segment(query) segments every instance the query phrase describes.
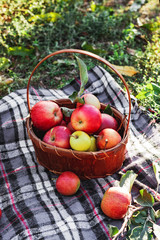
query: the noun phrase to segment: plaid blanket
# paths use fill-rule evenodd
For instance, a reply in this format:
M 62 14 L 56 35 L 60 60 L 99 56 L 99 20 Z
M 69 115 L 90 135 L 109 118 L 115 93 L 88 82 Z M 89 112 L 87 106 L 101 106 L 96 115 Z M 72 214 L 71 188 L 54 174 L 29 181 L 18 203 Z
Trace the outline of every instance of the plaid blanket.
M 127 149 L 126 158 L 121 169 L 113 175 L 102 178 L 81 181 L 81 186 L 77 193 L 72 196 L 63 196 L 58 193 L 55 187 L 57 176 L 38 164 L 35 155 L 34 149 L 32 143 L 27 134 L 25 123 L 28 112 L 26 97 L 26 88 L 12 93 L 6 96 L 0 100 L 0 190 L 0 207 L 2 210 L 2 216 L 0 220 L 0 239 L 6 240 L 29 239 L 41 239 L 60 240 L 64 239 L 68 240 L 73 239 L 77 240 L 82 239 L 102 240 L 111 239 L 108 228 L 108 223 L 120 227 L 122 223 L 122 220 L 113 221 L 104 215 L 100 207 L 100 203 L 104 193 L 110 186 L 116 185 L 122 175 L 128 170 L 133 170 L 138 176 L 132 189 L 133 196 L 137 195 L 139 189 L 144 188 L 148 189 L 153 192 L 156 188 L 157 184 L 152 165 L 152 161 L 160 161 L 160 129 L 159 125 L 154 123 L 138 106 L 134 98 L 132 101 L 132 106 L 129 141 L 127 145 Z M 101 102 L 114 106 L 124 114 L 128 114 L 128 101 L 124 91 L 107 71 L 97 65 L 89 73 L 89 80 L 86 87 L 86 92 L 90 92 L 96 95 Z M 79 81 L 75 80 L 60 90 L 35 89 L 31 86 L 30 97 L 31 106 L 41 99 L 54 99 L 65 98 L 75 90 L 79 90 Z

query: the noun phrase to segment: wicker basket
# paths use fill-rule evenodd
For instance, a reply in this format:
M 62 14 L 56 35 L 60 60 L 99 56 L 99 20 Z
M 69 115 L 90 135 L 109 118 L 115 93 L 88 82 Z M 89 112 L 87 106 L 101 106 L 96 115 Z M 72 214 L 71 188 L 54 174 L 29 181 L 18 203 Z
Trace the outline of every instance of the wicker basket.
M 39 62 L 32 72 L 28 82 L 27 89 L 27 100 L 29 112 L 31 111 L 29 96 L 29 91 L 30 81 L 34 72 L 39 66 L 43 62 L 47 59 L 55 55 L 63 53 L 79 53 L 91 57 L 100 61 L 105 64 L 113 70 L 121 79 L 124 84 L 127 91 L 129 102 L 129 110 L 128 119 L 123 115 L 116 109 L 112 107 L 113 114 L 121 126 L 120 132 L 122 139 L 120 143 L 114 147 L 110 149 L 93 152 L 83 152 L 75 151 L 71 149 L 65 149 L 57 147 L 52 146 L 43 142 L 40 135 L 36 132 L 32 124 L 30 116 L 27 118 L 26 123 L 28 134 L 32 141 L 37 159 L 38 163 L 56 174 L 60 174 L 65 171 L 72 171 L 78 175 L 82 179 L 88 179 L 92 178 L 105 177 L 106 175 L 110 175 L 114 173 L 121 168 L 122 164 L 125 159 L 126 146 L 128 139 L 129 129 L 129 125 L 131 109 L 131 101 L 128 87 L 124 79 L 120 73 L 115 70 L 109 62 L 95 54 L 86 51 L 75 49 L 65 49 L 53 53 L 47 56 Z M 55 101 L 60 107 L 64 107 L 75 108 L 74 104 L 68 99 L 60 99 Z M 107 105 L 101 103 L 101 110 L 103 111 Z

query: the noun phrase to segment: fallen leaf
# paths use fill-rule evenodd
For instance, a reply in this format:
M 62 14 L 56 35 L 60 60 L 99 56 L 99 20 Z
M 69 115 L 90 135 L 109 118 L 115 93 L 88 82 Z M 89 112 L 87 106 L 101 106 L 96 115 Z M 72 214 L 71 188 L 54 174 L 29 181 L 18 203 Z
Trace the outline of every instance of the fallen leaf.
M 134 56 L 136 54 L 136 50 L 134 49 L 128 48 L 127 46 L 127 51 L 129 54 Z
M 12 83 L 13 81 L 13 79 L 11 78 L 5 78 L 5 76 L 3 75 L 1 76 L 0 77 L 0 85 L 8 85 Z
M 112 64 L 113 67 L 117 70 L 123 75 L 128 76 L 132 76 L 138 73 L 140 71 L 137 71 L 134 67 L 130 66 L 120 66 L 114 65 Z

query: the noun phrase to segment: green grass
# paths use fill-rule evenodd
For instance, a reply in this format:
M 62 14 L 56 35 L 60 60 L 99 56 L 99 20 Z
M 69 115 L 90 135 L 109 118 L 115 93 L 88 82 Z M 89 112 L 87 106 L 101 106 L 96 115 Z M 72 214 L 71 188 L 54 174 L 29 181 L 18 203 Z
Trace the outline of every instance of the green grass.
M 160 8 L 156 0 L 146 1 L 144 5 L 138 5 L 139 1 L 135 1 L 139 7 L 137 11 L 130 11 L 129 1 L 125 0 L 120 2 L 115 0 L 116 4 L 110 4 L 114 1 L 91 1 L 59 0 L 55 1 L 49 0 L 39 0 L 38 3 L 33 0 L 28 1 L 24 0 L 2 0 L 0 4 L 0 47 L 1 51 L 0 56 L 0 93 L 1 97 L 17 89 L 26 88 L 29 76 L 33 69 L 42 58 L 51 53 L 60 49 L 69 48 L 77 48 L 92 51 L 101 56 L 113 64 L 123 66 L 132 66 L 140 72 L 132 77 L 124 76 L 129 86 L 131 92 L 145 109 L 151 108 L 156 112 L 150 116 L 158 119 L 160 114 L 159 105 L 159 98 L 154 96 L 158 93 L 153 89 L 148 89 L 149 84 L 155 83 L 159 88 L 160 84 L 160 18 L 156 17 Z M 49 60 L 38 69 L 32 80 L 32 84 L 36 86 L 40 84 L 46 87 L 60 87 L 70 82 L 78 73 L 76 63 L 72 55 L 62 55 L 59 59 L 55 58 Z M 84 57 L 88 69 L 98 63 Z M 145 16 L 146 10 L 148 12 Z

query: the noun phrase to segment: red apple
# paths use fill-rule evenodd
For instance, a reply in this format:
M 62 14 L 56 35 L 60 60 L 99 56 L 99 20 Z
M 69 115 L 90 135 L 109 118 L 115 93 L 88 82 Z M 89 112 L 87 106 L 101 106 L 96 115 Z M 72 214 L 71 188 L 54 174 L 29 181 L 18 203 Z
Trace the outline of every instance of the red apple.
M 38 129 L 44 131 L 46 131 L 57 125 L 62 121 L 63 115 L 59 106 L 55 102 L 49 101 L 39 101 L 32 107 L 31 112 L 31 119 L 33 123 L 34 126 Z
M 72 126 L 71 122 L 70 121 L 67 125 L 67 127 L 71 132 L 72 134 L 75 130 Z
M 53 128 L 46 132 L 46 133 L 43 138 L 43 141 L 53 146 L 69 149 L 70 147 L 70 137 L 71 133 L 69 129 L 67 127 L 63 126 L 57 126 Z
M 98 133 L 104 129 L 107 128 L 111 128 L 115 130 L 119 129 L 118 128 L 118 123 L 116 119 L 110 115 L 105 113 L 103 113 L 101 114 L 102 118 L 102 122 L 100 128 L 98 129 Z
M 62 126 L 67 126 L 66 122 L 64 121 L 66 120 L 62 120 L 59 125 Z
M 2 210 L 0 208 L 0 219 L 2 215 Z
M 75 194 L 78 190 L 80 186 L 80 180 L 78 176 L 75 173 L 68 171 L 64 172 L 57 178 L 56 184 L 56 188 L 58 192 L 64 195 L 71 195 Z
M 101 208 L 104 213 L 104 214 L 113 219 L 120 219 L 124 217 L 127 212 L 128 208 L 128 207 L 131 203 L 131 195 L 125 188 L 119 187 L 110 187 L 105 193 L 102 199 L 101 204 Z
M 84 131 L 87 133 L 91 133 L 89 134 L 96 132 L 99 128 L 101 124 L 102 120 L 101 118 L 101 114 L 100 112 L 95 106 L 87 104 L 85 104 L 79 107 L 74 110 L 71 116 L 71 121 L 72 127 L 76 130 Z
M 98 149 L 102 150 L 111 148 L 115 146 L 119 143 L 120 143 L 121 139 L 121 137 L 119 133 L 115 130 L 110 128 L 105 128 L 107 129 L 103 129 L 98 135 L 97 140 L 97 145 Z
M 94 106 L 99 109 L 100 109 L 101 106 L 100 103 L 99 99 L 94 95 L 90 93 L 87 93 L 81 96 L 83 97 L 80 98 L 84 98 L 84 100 L 85 104 L 89 104 Z M 77 107 L 81 106 L 83 104 L 78 102 L 77 105 Z

